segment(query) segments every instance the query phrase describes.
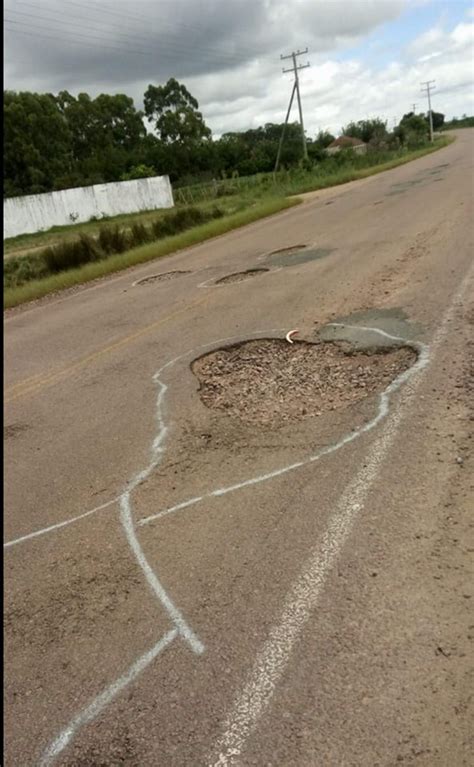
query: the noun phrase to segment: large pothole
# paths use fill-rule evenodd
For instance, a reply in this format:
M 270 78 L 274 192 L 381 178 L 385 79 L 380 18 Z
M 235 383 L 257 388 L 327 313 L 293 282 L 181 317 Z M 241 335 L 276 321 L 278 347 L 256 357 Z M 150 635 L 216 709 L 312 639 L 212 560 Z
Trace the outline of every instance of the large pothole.
M 297 420 L 318 416 L 324 412 L 346 407 L 374 393 L 383 391 L 398 375 L 412 365 L 417 356 L 411 347 L 381 348 L 370 351 L 354 350 L 340 344 L 297 342 L 292 344 L 280 339 L 249 340 L 208 353 L 192 362 L 192 371 L 200 382 L 199 396 L 206 407 L 219 410 L 250 425 L 276 425 L 284 421 Z
M 134 285 L 140 285 L 140 286 L 152 283 L 159 282 L 167 281 L 192 273 L 188 270 L 184 271 L 185 270 L 178 271 L 173 271 L 151 275 L 135 282 Z
M 270 270 L 266 268 L 254 268 L 248 270 L 227 275 L 217 280 L 214 284 L 219 285 L 233 283 L 238 282 L 258 276 L 266 273 Z

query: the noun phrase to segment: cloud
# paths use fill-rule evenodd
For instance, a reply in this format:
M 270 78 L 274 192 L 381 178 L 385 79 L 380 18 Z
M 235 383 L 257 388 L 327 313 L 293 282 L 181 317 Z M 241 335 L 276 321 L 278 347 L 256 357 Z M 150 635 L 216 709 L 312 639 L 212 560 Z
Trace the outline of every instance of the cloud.
M 42 0 L 41 4 L 8 0 L 5 9 L 5 87 L 55 93 L 64 88 L 74 93 L 126 92 L 140 106 L 147 84 L 163 82 L 172 75 L 183 81 L 199 101 L 203 115 L 215 134 L 283 121 L 291 89 L 291 76 L 282 74 L 280 54 L 308 46 L 310 53 L 299 61 L 311 60 L 311 67 L 301 71 L 301 86 L 307 134 L 328 127 L 336 133 L 348 120 L 383 114 L 389 120 L 409 110 L 413 101 L 421 106 L 420 81 L 436 78 L 439 96 L 434 96 L 434 107 L 449 114 L 472 110 L 472 93 L 467 82 L 472 71 L 472 24 L 464 17 L 452 30 L 446 30 L 441 22 L 433 25 L 402 51 L 393 48 L 397 59 L 387 63 L 385 48 L 373 49 L 369 64 L 365 58 L 366 39 L 379 27 L 399 19 L 414 6 L 413 0 L 276 0 L 207 0 L 178 0 L 174 1 L 138 0 L 132 6 L 124 0 L 95 3 L 91 0 Z

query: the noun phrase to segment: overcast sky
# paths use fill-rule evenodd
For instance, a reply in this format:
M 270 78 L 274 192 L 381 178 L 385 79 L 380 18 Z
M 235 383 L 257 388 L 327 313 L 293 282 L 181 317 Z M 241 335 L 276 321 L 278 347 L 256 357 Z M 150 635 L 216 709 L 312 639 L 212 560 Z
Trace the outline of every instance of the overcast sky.
M 308 47 L 308 54 L 297 57 L 300 64 L 311 64 L 300 72 L 305 126 L 310 137 L 323 128 L 337 134 L 346 122 L 379 115 L 391 125 L 416 103 L 418 111 L 426 110 L 426 99 L 420 91 L 420 82 L 434 79 L 433 109 L 449 116 L 474 113 L 474 26 L 473 3 L 465 0 L 262 0 L 127 0 L 5 0 L 4 21 L 5 51 L 5 89 L 45 92 L 127 93 L 140 108 L 147 84 L 160 84 L 173 76 L 183 82 L 198 100 L 206 122 L 216 136 L 231 130 L 243 130 L 270 122 L 283 122 L 291 90 L 291 75 L 282 74 L 281 54 Z

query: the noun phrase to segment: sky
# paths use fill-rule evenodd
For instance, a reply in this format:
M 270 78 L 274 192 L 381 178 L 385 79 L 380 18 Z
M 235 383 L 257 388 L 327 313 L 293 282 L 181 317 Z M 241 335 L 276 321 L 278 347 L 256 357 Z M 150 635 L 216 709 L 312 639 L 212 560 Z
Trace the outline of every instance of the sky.
M 114 0 L 4 0 L 5 89 L 55 93 L 67 89 L 71 94 L 127 93 L 141 109 L 147 84 L 163 84 L 170 76 L 182 81 L 197 100 L 206 122 L 216 137 L 228 131 L 239 131 L 284 120 L 292 87 L 293 74 L 281 72 L 293 63 L 279 56 L 309 49 L 296 60 L 305 67 L 299 72 L 305 127 L 308 137 L 326 129 L 338 136 L 348 121 L 379 117 L 387 121 L 389 128 L 416 104 L 416 112 L 427 111 L 426 93 L 421 92 L 421 82 L 435 80 L 431 107 L 449 117 L 474 113 L 474 0 L 259 0 Z M 296 102 L 290 119 L 298 119 Z

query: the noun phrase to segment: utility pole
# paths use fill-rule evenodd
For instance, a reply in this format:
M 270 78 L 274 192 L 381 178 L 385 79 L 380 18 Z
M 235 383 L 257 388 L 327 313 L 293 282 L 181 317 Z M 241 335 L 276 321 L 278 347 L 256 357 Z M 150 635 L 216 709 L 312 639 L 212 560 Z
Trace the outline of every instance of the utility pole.
M 294 83 L 293 86 L 290 100 L 282 132 L 280 138 L 277 155 L 274 171 L 276 173 L 278 169 L 281 153 L 282 147 L 287 125 L 289 118 L 293 101 L 296 88 L 296 83 Z
M 422 92 L 426 92 L 427 94 L 429 110 L 429 116 L 430 136 L 430 140 L 432 143 L 434 139 L 433 132 L 433 125 L 431 103 L 431 89 L 436 87 L 435 84 L 435 80 L 430 80 L 432 81 L 427 81 L 420 83 L 426 87 L 422 88 Z
M 308 156 L 304 128 L 301 98 L 299 86 L 299 80 L 298 71 L 310 66 L 309 62 L 303 65 L 298 65 L 296 59 L 297 56 L 303 55 L 308 53 L 308 47 L 303 51 L 297 50 L 286 56 L 281 55 L 279 59 L 283 60 L 292 59 L 293 63 L 292 67 L 288 69 L 282 69 L 283 73 L 294 72 L 294 82 L 292 94 L 285 124 L 285 128 L 288 121 L 295 90 L 296 91 L 297 97 L 303 146 L 303 154 L 306 159 Z
M 413 114 L 416 114 L 416 109 L 417 105 L 418 104 L 414 103 L 412 105 L 412 110 Z

